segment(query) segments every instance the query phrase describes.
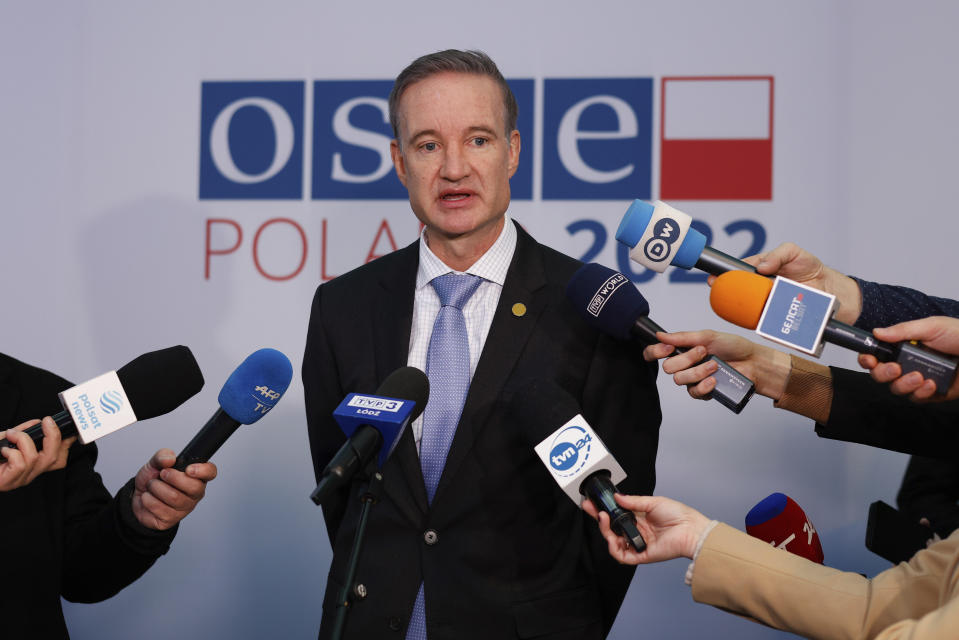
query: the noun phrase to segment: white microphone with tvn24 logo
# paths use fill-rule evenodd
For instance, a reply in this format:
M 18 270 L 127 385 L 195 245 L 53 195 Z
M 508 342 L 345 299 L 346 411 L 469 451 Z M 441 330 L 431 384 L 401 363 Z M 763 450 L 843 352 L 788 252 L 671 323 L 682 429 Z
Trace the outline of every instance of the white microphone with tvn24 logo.
M 533 382 L 517 395 L 514 404 L 524 416 L 523 423 L 533 442 L 539 439 L 542 433 L 534 433 L 536 425 L 551 424 L 565 420 L 561 427 L 541 440 L 533 449 L 559 486 L 578 507 L 584 496 L 590 499 L 598 511 L 604 511 L 609 515 L 611 530 L 626 538 L 637 552 L 642 552 L 647 546 L 638 529 L 633 512 L 619 506 L 614 499 L 615 485 L 626 479 L 626 474 L 599 437 L 579 412 L 577 404 L 571 395 L 553 382 L 544 380 Z

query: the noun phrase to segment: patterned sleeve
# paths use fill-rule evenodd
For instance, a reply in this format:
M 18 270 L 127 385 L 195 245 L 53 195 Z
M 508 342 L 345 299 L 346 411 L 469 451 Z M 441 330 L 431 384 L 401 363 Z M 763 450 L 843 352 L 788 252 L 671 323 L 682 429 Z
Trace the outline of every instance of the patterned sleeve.
M 859 286 L 862 299 L 862 310 L 854 326 L 871 332 L 872 328 L 889 326 L 902 322 L 932 316 L 942 316 L 959 317 L 959 301 L 927 295 L 919 291 L 905 287 L 875 283 L 852 276 Z

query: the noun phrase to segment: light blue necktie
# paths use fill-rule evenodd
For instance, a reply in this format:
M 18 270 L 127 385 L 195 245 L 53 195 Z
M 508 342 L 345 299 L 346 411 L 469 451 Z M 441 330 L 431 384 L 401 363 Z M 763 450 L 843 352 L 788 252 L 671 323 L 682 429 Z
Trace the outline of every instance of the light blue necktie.
M 426 372 L 430 383 L 430 397 L 424 411 L 420 449 L 421 466 L 429 503 L 434 497 L 463 408 L 470 383 L 470 363 L 469 344 L 463 308 L 482 282 L 482 278 L 471 275 L 451 273 L 435 278 L 430 282 L 440 299 L 441 307 L 434 323 L 427 354 Z M 421 582 L 406 636 L 406 640 L 427 640 L 424 587 Z

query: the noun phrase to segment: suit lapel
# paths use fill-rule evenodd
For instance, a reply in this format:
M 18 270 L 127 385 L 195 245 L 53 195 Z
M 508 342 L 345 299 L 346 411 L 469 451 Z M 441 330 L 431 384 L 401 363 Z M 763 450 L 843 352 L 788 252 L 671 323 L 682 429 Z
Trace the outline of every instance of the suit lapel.
M 398 262 L 382 273 L 380 280 L 381 291 L 374 317 L 373 334 L 377 381 L 383 381 L 390 373 L 407 364 L 411 331 L 416 277 L 419 259 L 419 240 L 402 249 Z M 384 483 L 385 490 L 400 509 L 416 520 L 417 514 L 427 512 L 427 502 L 425 486 L 411 428 L 406 428 L 391 457 L 405 479 L 406 487 L 398 482 L 399 478 L 386 479 Z
M 547 302 L 545 273 L 538 244 L 517 224 L 517 244 L 486 341 L 469 389 L 463 412 L 433 501 L 434 506 L 472 448 L 477 435 L 487 423 L 489 414 L 501 398 L 503 386 L 524 348 Z M 513 312 L 516 304 L 524 305 L 525 313 Z

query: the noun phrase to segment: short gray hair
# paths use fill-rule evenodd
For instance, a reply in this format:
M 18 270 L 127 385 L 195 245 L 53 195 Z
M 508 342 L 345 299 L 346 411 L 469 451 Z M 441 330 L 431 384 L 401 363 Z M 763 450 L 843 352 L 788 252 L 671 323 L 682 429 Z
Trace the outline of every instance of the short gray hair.
M 491 58 L 483 52 L 475 50 L 464 51 L 451 49 L 422 56 L 414 61 L 397 76 L 388 100 L 390 121 L 394 136 L 399 140 L 399 124 L 398 109 L 399 101 L 404 91 L 413 84 L 436 74 L 446 72 L 467 73 L 490 77 L 498 84 L 503 94 L 507 138 L 516 127 L 518 108 L 515 97 L 508 84 Z

